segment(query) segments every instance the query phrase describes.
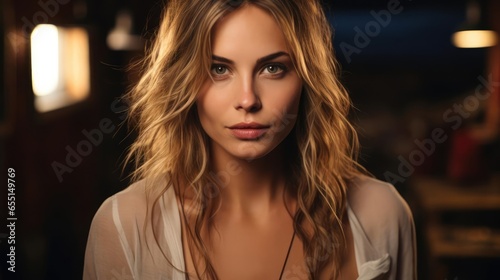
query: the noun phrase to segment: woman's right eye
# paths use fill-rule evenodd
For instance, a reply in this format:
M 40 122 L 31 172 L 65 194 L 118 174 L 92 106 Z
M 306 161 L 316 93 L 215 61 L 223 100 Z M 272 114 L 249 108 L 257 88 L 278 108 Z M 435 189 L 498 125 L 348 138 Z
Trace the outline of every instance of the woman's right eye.
M 214 75 L 219 76 L 227 74 L 228 70 L 226 66 L 220 65 L 213 65 L 211 71 Z

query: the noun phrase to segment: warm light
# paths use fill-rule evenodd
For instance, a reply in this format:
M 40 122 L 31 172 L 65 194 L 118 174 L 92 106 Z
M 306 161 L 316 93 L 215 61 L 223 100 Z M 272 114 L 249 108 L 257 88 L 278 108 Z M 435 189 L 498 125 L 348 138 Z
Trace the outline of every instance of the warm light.
M 84 99 L 90 94 L 89 38 L 85 29 L 76 27 L 66 28 L 45 24 L 36 26 L 31 36 L 32 78 L 33 91 L 35 95 L 35 107 L 40 112 L 46 112 L 67 106 Z
M 133 25 L 133 21 L 132 16 L 130 12 L 126 10 L 121 10 L 117 15 L 115 20 L 115 24 L 114 28 L 110 31 L 107 37 L 107 44 L 110 49 L 115 50 L 141 50 L 143 47 L 143 40 L 140 36 L 132 34 Z
M 31 47 L 33 90 L 35 95 L 42 96 L 48 95 L 57 90 L 59 82 L 59 36 L 57 27 L 53 25 L 43 24 L 37 26 L 33 31 L 31 37 Z
M 63 61 L 64 65 L 66 81 L 66 88 L 68 93 L 73 99 L 78 100 L 84 99 L 88 94 L 90 90 L 90 80 L 89 57 L 88 36 L 86 31 L 81 28 L 73 28 L 65 31 L 65 40 L 66 42 L 63 54 L 65 58 Z
M 461 48 L 475 48 L 490 47 L 496 45 L 497 41 L 497 37 L 495 32 L 490 30 L 464 30 L 462 31 L 458 31 L 453 34 L 452 40 L 455 46 Z

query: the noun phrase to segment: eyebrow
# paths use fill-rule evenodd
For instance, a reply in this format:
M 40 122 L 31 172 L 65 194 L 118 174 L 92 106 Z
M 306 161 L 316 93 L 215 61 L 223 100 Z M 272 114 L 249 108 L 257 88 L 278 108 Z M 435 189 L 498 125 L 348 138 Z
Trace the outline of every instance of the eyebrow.
M 257 64 L 260 64 L 274 59 L 281 56 L 289 56 L 289 54 L 285 52 L 281 51 L 279 52 L 273 53 L 257 59 Z M 218 61 L 230 64 L 234 64 L 235 63 L 231 60 L 230 59 L 215 55 L 212 55 L 212 59 L 216 61 Z

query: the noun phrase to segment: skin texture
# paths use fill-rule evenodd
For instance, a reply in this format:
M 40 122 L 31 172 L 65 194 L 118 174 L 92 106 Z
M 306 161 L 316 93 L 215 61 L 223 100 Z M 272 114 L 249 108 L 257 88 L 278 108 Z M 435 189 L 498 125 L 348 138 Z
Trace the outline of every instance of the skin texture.
M 272 16 L 252 5 L 247 5 L 224 17 L 215 27 L 212 36 L 214 58 L 211 77 L 200 91 L 197 101 L 198 114 L 203 128 L 211 140 L 211 165 L 217 174 L 225 174 L 221 193 L 222 205 L 213 220 L 216 231 L 210 235 L 205 233 L 204 239 L 209 246 L 211 259 L 219 279 L 278 279 L 293 233 L 293 220 L 285 205 L 285 200 L 291 212 L 295 212 L 295 198 L 286 192 L 286 171 L 282 168 L 286 151 L 281 143 L 293 128 L 298 111 L 303 82 L 294 69 L 283 34 Z M 295 238 L 285 271 L 283 279 L 307 279 L 301 239 Z M 349 224 L 345 223 L 347 251 L 341 279 L 355 279 L 357 275 Z M 239 123 L 258 123 L 264 127 L 258 133 L 245 131 L 234 132 L 231 127 Z M 189 251 L 186 237 L 183 233 L 186 268 L 190 275 L 195 275 L 193 257 Z M 326 268 L 321 278 L 327 280 L 331 272 Z

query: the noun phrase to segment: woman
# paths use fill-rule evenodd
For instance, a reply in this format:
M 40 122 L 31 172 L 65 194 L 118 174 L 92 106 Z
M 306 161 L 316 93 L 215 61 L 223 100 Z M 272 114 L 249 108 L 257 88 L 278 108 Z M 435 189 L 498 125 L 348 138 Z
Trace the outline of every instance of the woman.
M 392 186 L 367 177 L 355 160 L 358 147 L 356 134 L 346 118 L 351 102 L 337 79 L 338 70 L 334 59 L 329 26 L 318 1 L 304 0 L 198 0 L 194 1 L 170 0 L 155 40 L 144 62 L 142 78 L 130 94 L 130 116 L 138 130 L 138 138 L 130 149 L 137 166 L 135 176 L 137 183 L 106 200 L 96 214 L 91 227 L 85 260 L 84 279 L 415 279 L 415 251 L 413 222 L 408 207 Z

